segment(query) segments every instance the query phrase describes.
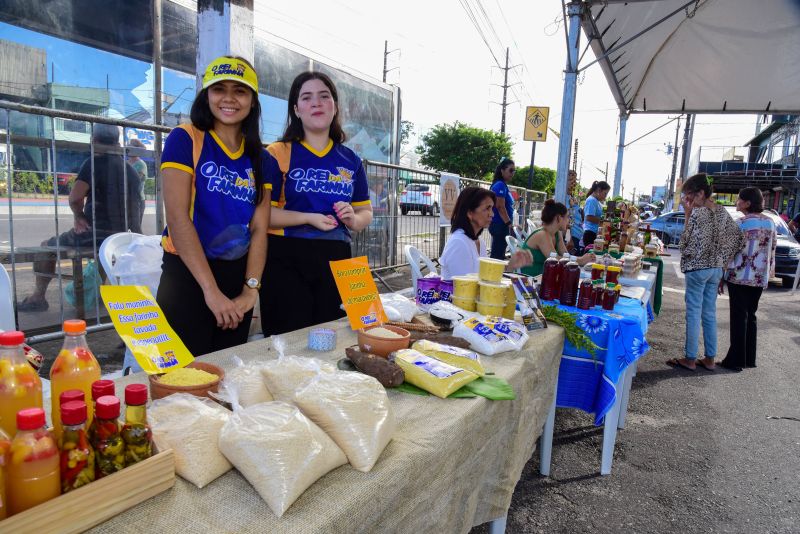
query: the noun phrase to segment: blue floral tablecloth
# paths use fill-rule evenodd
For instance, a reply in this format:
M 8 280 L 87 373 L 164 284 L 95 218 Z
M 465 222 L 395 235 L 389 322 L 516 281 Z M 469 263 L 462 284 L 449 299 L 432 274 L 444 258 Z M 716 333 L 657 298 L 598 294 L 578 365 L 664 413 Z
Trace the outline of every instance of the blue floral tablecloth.
M 644 305 L 640 301 L 622 297 L 612 311 L 594 309 L 584 310 L 547 301 L 544 305 L 555 305 L 564 310 L 577 314 L 577 323 L 594 343 L 600 347 L 593 358 L 591 354 L 565 341 L 558 379 L 557 406 L 580 409 L 595 414 L 595 425 L 601 425 L 605 415 L 614 404 L 618 390 L 620 378 L 626 368 L 646 353 L 649 347 L 645 337 L 648 323 L 652 321 L 652 311 L 649 304 Z

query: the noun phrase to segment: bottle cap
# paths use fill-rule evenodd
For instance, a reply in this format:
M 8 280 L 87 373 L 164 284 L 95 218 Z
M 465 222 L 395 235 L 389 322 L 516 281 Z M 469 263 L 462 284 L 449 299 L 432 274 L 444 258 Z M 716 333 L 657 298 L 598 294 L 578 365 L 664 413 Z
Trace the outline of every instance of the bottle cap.
M 87 407 L 85 402 L 81 401 L 70 401 L 61 405 L 61 419 L 63 425 L 79 425 L 84 423 L 87 419 Z
M 558 257 L 558 253 L 554 251 L 549 254 L 549 257 L 553 258 L 557 258 Z
M 40 408 L 26 408 L 17 412 L 16 420 L 18 430 L 35 430 L 45 426 L 46 419 L 44 410 Z
M 126 386 L 125 391 L 125 403 L 130 406 L 133 405 L 142 405 L 146 404 L 148 396 L 148 389 L 146 385 L 142 384 L 131 384 Z
M 106 395 L 97 399 L 95 413 L 96 417 L 102 419 L 109 419 L 118 418 L 120 414 L 120 402 L 117 397 L 110 395 Z
M 92 400 L 96 402 L 99 398 L 108 395 L 112 396 L 115 395 L 115 386 L 113 380 L 98 380 L 93 382 L 91 388 L 92 396 Z
M 86 330 L 86 325 L 85 321 L 77 319 L 72 319 L 64 321 L 63 326 L 63 331 L 68 334 L 84 334 Z
M 577 256 L 571 255 L 570 254 L 569 259 L 571 262 L 575 262 L 577 258 L 575 257 Z
M 59 396 L 59 402 L 61 406 L 69 402 L 78 401 L 85 402 L 85 395 L 83 391 L 78 389 L 70 389 L 62 392 Z
M 603 270 L 605 269 L 605 265 L 597 263 L 593 263 L 592 265 L 592 269 L 596 269 Z
M 24 333 L 20 331 L 8 331 L 6 332 L 0 333 L 0 346 L 15 346 L 20 345 L 24 343 L 25 337 Z

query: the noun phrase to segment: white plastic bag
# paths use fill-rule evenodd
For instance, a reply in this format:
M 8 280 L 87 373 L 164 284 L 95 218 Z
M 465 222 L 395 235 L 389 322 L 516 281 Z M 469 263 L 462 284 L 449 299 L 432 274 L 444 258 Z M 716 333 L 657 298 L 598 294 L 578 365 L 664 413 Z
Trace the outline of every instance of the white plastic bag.
M 280 517 L 306 489 L 322 476 L 347 462 L 346 456 L 327 434 L 300 412 L 299 408 L 283 402 L 267 402 L 244 408 L 235 406 L 234 413 L 222 429 L 219 439 L 219 448 L 236 468 L 250 483 L 275 514 Z
M 200 489 L 231 469 L 232 466 L 220 451 L 218 445 L 220 431 L 231 415 L 229 411 L 210 399 L 202 398 L 186 393 L 176 393 L 164 398 L 153 401 L 148 410 L 148 420 L 152 429 L 154 441 L 159 450 L 173 449 L 176 473 Z
M 270 392 L 266 387 L 262 373 L 264 362 L 252 362 L 245 364 L 239 357 L 234 355 L 233 360 L 234 367 L 226 372 L 223 384 L 233 384 L 238 392 L 238 402 L 243 407 L 247 407 L 256 404 L 275 400 Z M 230 402 L 230 399 L 224 398 L 224 395 L 217 395 L 223 400 Z M 223 387 L 222 392 L 226 391 L 227 388 Z
M 160 281 L 163 251 L 160 236 L 135 236 L 125 250 L 117 256 L 110 275 L 116 277 L 119 281 L 119 285 L 144 285 L 149 287 L 153 295 L 157 294 L 158 286 Z
M 296 391 L 303 388 L 319 373 L 331 373 L 336 372 L 336 368 L 331 364 L 315 358 L 284 355 L 285 343 L 279 335 L 272 338 L 273 345 L 278 353 L 277 359 L 264 362 L 261 367 L 261 372 L 267 389 L 275 400 L 294 403 Z
M 375 378 L 358 373 L 348 372 L 320 373 L 305 387 L 296 393 L 296 403 L 303 413 L 327 433 L 344 452 L 351 465 L 359 471 L 368 472 L 374 466 L 383 450 L 392 438 L 396 428 L 396 421 L 391 404 L 384 388 Z
M 381 303 L 387 316 L 390 321 L 405 322 L 410 322 L 414 316 L 420 313 L 420 312 L 415 302 L 400 294 L 396 293 L 389 293 L 387 294 L 380 294 Z
M 453 335 L 468 341 L 472 349 L 486 355 L 492 355 L 503 352 L 512 350 L 516 350 L 516 344 L 505 335 L 492 329 L 491 326 L 483 321 L 479 315 L 459 322 L 453 330 Z

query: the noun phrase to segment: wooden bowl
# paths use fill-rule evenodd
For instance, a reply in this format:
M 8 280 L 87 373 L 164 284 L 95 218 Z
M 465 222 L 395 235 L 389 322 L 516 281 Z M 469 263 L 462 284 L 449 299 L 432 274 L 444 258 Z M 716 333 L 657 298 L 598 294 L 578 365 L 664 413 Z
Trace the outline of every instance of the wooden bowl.
M 359 330 L 357 334 L 358 343 L 361 350 L 367 352 L 386 358 L 391 352 L 409 347 L 410 341 L 410 335 L 409 331 L 399 327 L 388 325 L 383 325 L 382 327 L 403 336 L 399 338 L 385 338 L 374 336 L 369 334 L 370 330 L 381 327 L 381 326 L 376 326 L 365 329 Z
M 218 376 L 217 379 L 206 384 L 194 386 L 179 386 L 163 384 L 158 380 L 162 375 L 149 375 L 150 394 L 152 400 L 160 399 L 175 393 L 188 393 L 200 397 L 210 398 L 209 392 L 217 393 L 220 382 L 225 376 L 223 369 L 216 365 L 196 360 L 186 366 L 187 367 L 199 369 Z

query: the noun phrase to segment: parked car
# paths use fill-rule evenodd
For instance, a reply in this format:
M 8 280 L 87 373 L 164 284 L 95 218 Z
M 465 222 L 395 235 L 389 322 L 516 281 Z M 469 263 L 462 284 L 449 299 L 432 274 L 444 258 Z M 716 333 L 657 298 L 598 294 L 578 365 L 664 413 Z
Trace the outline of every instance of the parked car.
M 774 210 L 766 209 L 762 213 L 770 217 L 775 224 L 777 236 L 776 253 L 776 277 L 780 278 L 784 287 L 792 287 L 800 258 L 800 243 L 797 242 L 786 224 Z M 743 214 L 736 211 L 734 207 L 726 207 L 734 220 L 738 220 L 742 218 Z
M 665 245 L 673 244 L 678 242 L 683 231 L 685 223 L 685 213 L 682 211 L 672 211 L 647 221 L 652 229 Z
M 439 212 L 438 197 L 438 184 L 427 184 L 413 183 L 407 185 L 401 194 L 399 203 L 402 215 L 405 215 L 412 211 L 418 211 L 423 215 L 434 215 L 438 216 Z

